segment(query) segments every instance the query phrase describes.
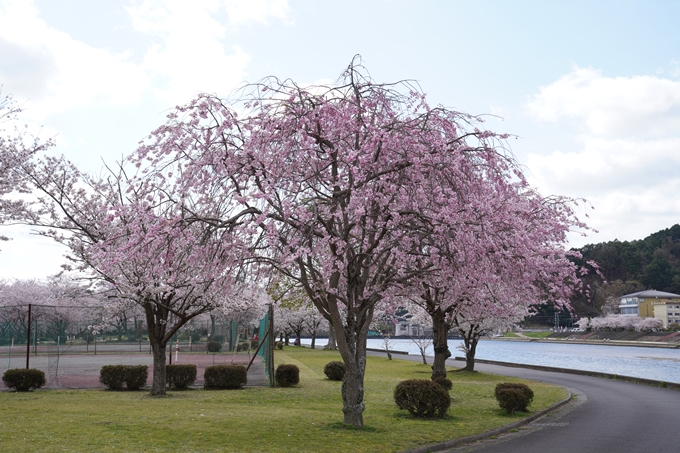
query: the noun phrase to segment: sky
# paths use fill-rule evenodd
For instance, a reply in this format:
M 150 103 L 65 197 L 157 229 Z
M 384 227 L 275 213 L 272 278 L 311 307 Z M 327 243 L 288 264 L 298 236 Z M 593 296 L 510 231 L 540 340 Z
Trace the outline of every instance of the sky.
M 570 247 L 613 240 L 636 240 L 680 222 L 680 26 L 680 1 L 481 0 L 477 1 L 391 0 L 331 1 L 297 0 L 0 0 L 0 82 L 3 94 L 12 94 L 24 110 L 19 120 L 44 137 L 53 137 L 58 145 L 50 152 L 63 155 L 92 174 L 134 152 L 141 140 L 163 123 L 169 110 L 202 92 L 228 97 L 238 85 L 272 76 L 304 84 L 333 83 L 357 54 L 375 82 L 416 81 L 431 104 L 486 117 L 486 128 L 515 135 L 509 143 L 530 181 L 544 195 L 561 195 L 588 200 L 576 211 L 597 233 L 570 235 Z M 65 249 L 20 227 L 3 226 L 0 233 L 14 239 L 0 244 L 0 278 L 41 278 L 59 271 Z

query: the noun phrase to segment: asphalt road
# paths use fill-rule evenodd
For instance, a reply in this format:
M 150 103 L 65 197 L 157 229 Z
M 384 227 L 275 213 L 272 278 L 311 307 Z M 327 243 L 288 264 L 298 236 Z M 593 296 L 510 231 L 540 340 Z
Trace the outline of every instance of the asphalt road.
M 479 371 L 546 382 L 568 388 L 574 395 L 573 401 L 545 417 L 539 419 L 513 433 L 508 433 L 492 439 L 452 449 L 446 452 L 512 453 L 680 453 L 680 391 L 600 378 L 486 364 L 476 364 L 475 368 Z M 463 363 L 450 360 L 447 365 L 460 367 Z M 421 357 L 408 356 L 409 360 Z

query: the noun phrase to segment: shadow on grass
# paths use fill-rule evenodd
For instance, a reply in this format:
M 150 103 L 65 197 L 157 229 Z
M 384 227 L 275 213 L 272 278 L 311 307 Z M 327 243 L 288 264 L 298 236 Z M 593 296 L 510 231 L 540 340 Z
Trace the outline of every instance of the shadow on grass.
M 354 431 L 366 432 L 375 433 L 381 432 L 385 431 L 380 429 L 368 426 L 358 427 L 340 422 L 335 423 L 330 423 L 323 425 L 324 430 L 325 429 L 333 430 Z

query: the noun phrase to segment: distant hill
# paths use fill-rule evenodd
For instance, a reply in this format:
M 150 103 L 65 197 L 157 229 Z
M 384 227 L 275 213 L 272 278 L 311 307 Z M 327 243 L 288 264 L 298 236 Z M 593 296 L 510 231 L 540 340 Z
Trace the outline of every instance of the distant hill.
M 590 286 L 590 298 L 581 294 L 573 297 L 572 304 L 578 317 L 599 315 L 616 311 L 617 302 L 616 298 L 622 295 L 648 289 L 652 289 L 680 294 L 680 225 L 676 224 L 669 228 L 654 233 L 643 239 L 630 241 L 613 241 L 589 244 L 577 250 L 583 255 L 583 260 L 574 260 L 583 265 L 586 261 L 593 260 L 600 265 L 607 284 L 598 276 L 591 274 L 584 278 L 584 282 Z M 539 317 L 550 321 L 555 314 L 551 307 L 545 306 L 539 312 Z

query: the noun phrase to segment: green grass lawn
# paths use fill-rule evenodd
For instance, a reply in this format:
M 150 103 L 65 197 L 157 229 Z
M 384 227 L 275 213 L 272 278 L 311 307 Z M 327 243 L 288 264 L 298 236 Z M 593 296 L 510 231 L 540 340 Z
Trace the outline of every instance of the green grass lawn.
M 554 332 L 550 331 L 542 331 L 538 332 L 523 332 L 524 335 L 531 338 L 545 338 L 552 334 Z
M 430 367 L 416 362 L 368 357 L 365 385 L 365 429 L 349 429 L 343 425 L 340 383 L 327 380 L 322 370 L 326 362 L 340 359 L 337 352 L 288 347 L 276 353 L 276 363 L 295 363 L 300 369 L 300 384 L 293 388 L 250 388 L 233 391 L 192 390 L 181 392 L 170 392 L 167 398 L 151 398 L 144 392 L 117 392 L 102 390 L 42 390 L 26 393 L 0 392 L 0 450 L 10 452 L 304 452 L 395 452 L 482 432 L 508 424 L 559 401 L 567 395 L 565 389 L 536 382 L 527 382 L 536 393 L 530 412 L 507 416 L 501 412 L 493 395 L 495 384 L 502 381 L 526 382 L 511 378 L 481 373 L 448 373 L 454 384 L 451 391 L 452 403 L 449 419 L 440 420 L 412 419 L 407 412 L 398 410 L 392 398 L 393 387 L 401 380 L 416 378 L 429 379 Z

